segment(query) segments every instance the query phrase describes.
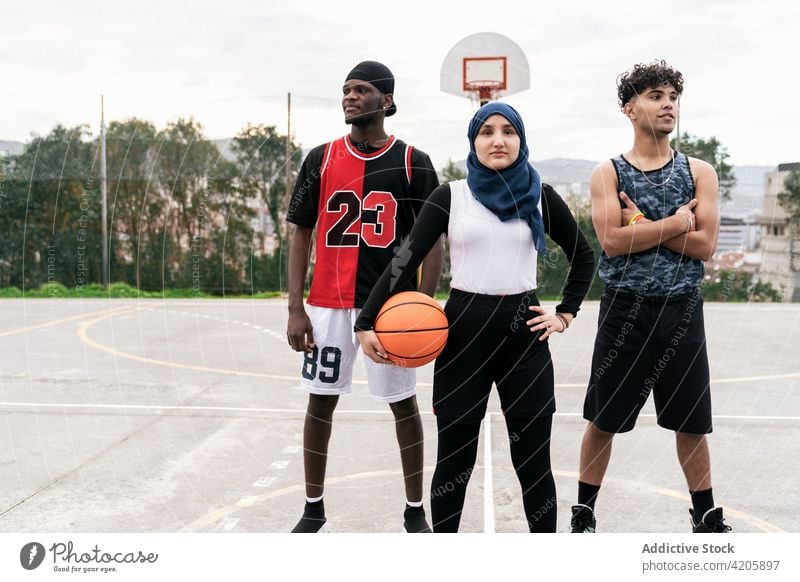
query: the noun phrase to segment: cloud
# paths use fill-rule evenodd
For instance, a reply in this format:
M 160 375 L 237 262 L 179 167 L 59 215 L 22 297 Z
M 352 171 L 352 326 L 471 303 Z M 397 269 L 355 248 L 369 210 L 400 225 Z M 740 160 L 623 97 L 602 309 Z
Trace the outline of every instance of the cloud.
M 620 1 L 531 6 L 528 2 L 505 3 L 502 13 L 487 15 L 485 2 L 436 3 L 412 0 L 402 3 L 355 5 L 317 1 L 258 4 L 238 0 L 194 2 L 183 7 L 151 1 L 124 4 L 90 1 L 79 4 L 51 1 L 17 3 L 4 9 L 1 25 L 0 78 L 5 79 L 2 138 L 24 140 L 31 130 L 45 134 L 56 120 L 67 125 L 86 122 L 97 125 L 99 94 L 106 94 L 108 116 L 115 118 L 137 116 L 162 124 L 175 117 L 194 115 L 214 138 L 230 137 L 248 121 L 285 127 L 287 91 L 293 94 L 293 127 L 296 136 L 307 148 L 345 133 L 339 102 L 340 85 L 349 68 L 367 57 L 387 63 L 397 76 L 398 115 L 387 121 L 387 128 L 431 154 L 436 164 L 464 157 L 466 125 L 473 109 L 467 101 L 439 93 L 440 63 L 453 44 L 465 36 L 488 29 L 510 36 L 524 49 L 531 65 L 532 90 L 507 99 L 521 110 L 532 133 L 535 156 L 598 159 L 617 153 L 629 143 L 630 132 L 616 111 L 614 79 L 634 62 L 665 58 L 683 71 L 687 79 L 682 126 L 700 135 L 718 135 L 737 163 L 776 163 L 792 157 L 796 149 L 785 128 L 793 113 L 797 83 L 793 60 L 799 49 L 797 37 L 786 23 L 798 21 L 800 10 L 795 4 L 774 1 L 638 3 Z

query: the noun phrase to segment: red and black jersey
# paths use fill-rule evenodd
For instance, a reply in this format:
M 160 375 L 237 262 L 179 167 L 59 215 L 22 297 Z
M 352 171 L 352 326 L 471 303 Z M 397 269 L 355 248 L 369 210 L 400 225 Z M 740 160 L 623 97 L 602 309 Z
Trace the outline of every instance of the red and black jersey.
M 376 281 L 393 258 L 395 249 L 409 233 L 416 215 L 429 195 L 438 185 L 438 178 L 429 157 L 392 136 L 382 148 L 355 147 L 348 135 L 313 149 L 304 161 L 295 186 L 287 217 L 289 222 L 308 228 L 316 227 L 316 259 L 308 304 L 334 308 L 362 307 Z M 417 281 L 411 281 L 404 290 L 414 289 Z

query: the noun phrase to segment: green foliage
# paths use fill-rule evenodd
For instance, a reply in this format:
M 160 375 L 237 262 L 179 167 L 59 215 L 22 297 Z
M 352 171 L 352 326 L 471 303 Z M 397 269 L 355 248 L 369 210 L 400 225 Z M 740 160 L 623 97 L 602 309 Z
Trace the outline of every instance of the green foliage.
M 155 126 L 147 121 L 132 118 L 124 121 L 112 121 L 107 128 L 107 162 L 109 215 L 112 219 L 109 229 L 110 237 L 110 279 L 127 281 L 136 286 L 156 286 L 160 280 L 158 267 L 161 247 L 152 243 L 158 236 L 159 231 L 164 225 L 163 217 L 166 201 L 160 194 L 158 181 L 153 178 L 157 156 L 152 152 L 157 152 L 160 144 Z
M 66 288 L 63 284 L 55 282 L 57 283 L 47 283 L 39 288 L 38 292 L 42 297 L 57 298 L 69 297 L 71 295 L 70 290 Z
M 795 224 L 800 223 L 800 168 L 792 170 L 786 178 L 784 184 L 784 190 L 778 194 L 778 200 L 780 204 L 790 215 L 790 221 Z
M 81 297 L 96 297 L 109 296 L 110 294 L 102 284 L 98 283 L 92 283 L 69 291 L 70 293 L 74 293 Z M 121 284 L 124 285 L 128 287 L 126 284 Z
M 537 279 L 538 286 L 536 295 L 561 298 L 569 270 L 569 265 L 565 252 L 547 236 L 546 245 L 546 252 L 539 256 Z M 600 257 L 601 247 L 596 235 L 591 219 L 591 207 L 589 199 L 583 200 L 574 195 L 567 196 L 567 202 L 580 229 L 593 249 L 595 264 Z M 599 276 L 594 276 L 586 299 L 599 299 L 604 286 Z
M 22 291 L 16 287 L 8 287 L 0 289 L 0 298 L 21 298 L 24 296 Z
M 442 178 L 443 182 L 449 182 L 459 180 L 466 178 L 466 172 L 463 171 L 456 166 L 452 159 L 449 159 L 447 164 L 444 167 L 440 169 L 439 173 Z
M 721 271 L 717 273 L 707 275 L 701 286 L 702 295 L 706 301 L 727 302 L 781 302 L 781 296 L 770 284 L 757 281 L 753 281 L 753 276 L 743 272 Z
M 450 248 L 449 240 L 445 237 L 444 246 L 445 246 L 442 273 L 439 280 L 437 288 L 437 294 L 448 294 L 450 289 L 451 275 Z M 466 173 L 458 168 L 455 164 L 452 159 L 449 159 L 447 164 L 439 170 L 439 175 L 444 183 L 458 180 L 466 178 Z
M 286 187 L 285 176 L 287 159 L 286 152 L 286 137 L 278 134 L 275 126 L 247 124 L 233 139 L 231 149 L 236 155 L 239 174 L 240 191 L 247 196 L 258 201 L 259 208 L 266 208 L 280 244 L 283 240 L 281 225 L 283 215 L 288 207 L 289 201 L 289 192 Z M 296 143 L 290 141 L 291 178 L 293 182 L 302 159 L 302 151 Z M 262 247 L 259 252 L 265 252 Z
M 24 293 L 15 287 L 0 289 L 0 298 L 15 298 L 38 299 L 61 298 L 179 298 L 214 297 L 204 293 L 197 293 L 191 289 L 174 289 L 163 291 L 143 291 L 124 283 L 113 283 L 107 289 L 100 284 L 91 284 L 80 287 L 67 288 L 59 283 L 48 283 L 37 289 L 26 290 Z
M 708 163 L 715 168 L 719 181 L 719 192 L 720 202 L 730 201 L 731 197 L 731 189 L 737 184 L 733 168 L 728 162 L 729 156 L 726 148 L 713 136 L 708 139 L 693 136 L 684 132 L 680 137 L 680 151 L 688 156 L 700 159 Z M 676 148 L 676 140 L 672 138 L 671 147 Z
M 449 238 L 445 237 L 444 244 L 444 254 L 442 266 L 442 271 L 437 285 L 436 294 L 443 294 L 448 295 L 450 290 L 450 284 L 452 279 L 451 272 L 450 245 Z
M 58 125 L 47 136 L 34 138 L 19 155 L 6 160 L 3 206 L 0 215 L 0 286 L 15 286 L 22 289 L 35 288 L 47 282 L 59 282 L 71 286 L 89 282 L 99 274 L 100 262 L 99 185 L 93 163 L 94 152 L 84 126 L 68 128 Z
M 756 281 L 748 290 L 748 294 L 747 301 L 754 302 L 782 302 L 782 297 L 779 291 L 773 288 L 770 283 Z
M 265 254 L 263 234 L 255 235 L 252 223 L 257 208 L 267 206 L 279 240 L 286 199 L 282 171 L 278 182 L 269 178 L 285 166 L 285 140 L 272 127 L 246 126 L 234 140 L 235 162 L 227 161 L 204 135 L 202 126 L 193 119 L 179 119 L 158 130 L 149 122 L 134 118 L 110 123 L 107 130 L 109 244 L 111 279 L 128 284 L 128 288 L 115 285 L 103 293 L 134 298 L 148 290 L 164 295 L 169 289 L 192 289 L 193 296 L 277 290 L 282 280 L 281 261 Z M 26 296 L 46 283 L 57 283 L 78 293 L 93 295 L 98 291 L 88 286 L 101 280 L 101 211 L 99 169 L 99 138 L 91 136 L 84 126 L 56 126 L 48 135 L 34 138 L 19 155 L 0 160 L 3 185 L 0 221 L 0 288 L 17 288 Z M 259 258 L 259 279 L 250 278 L 252 255 Z M 302 151 L 293 143 L 293 166 L 298 167 Z M 67 291 L 50 285 L 45 292 L 62 297 Z
M 251 255 L 250 270 L 250 280 L 252 283 L 250 292 L 255 293 L 262 291 L 269 290 L 274 291 L 287 289 L 287 283 L 288 245 L 282 244 L 277 252 L 271 255 L 266 254 L 259 256 Z
M 245 267 L 243 257 L 250 242 L 250 220 L 254 214 L 235 186 L 236 167 L 221 156 L 215 145 L 203 136 L 201 125 L 192 119 L 178 119 L 158 134 L 160 143 L 155 168 L 155 173 L 167 200 L 165 229 L 159 236 L 162 244 L 161 265 L 162 283 L 158 288 L 190 287 L 224 294 L 226 287 L 236 289 L 241 287 L 241 276 Z
M 94 292 L 98 294 L 94 296 L 106 296 L 114 298 L 136 298 L 140 296 L 140 290 L 125 283 L 111 283 L 106 291 L 102 287 L 101 285 L 99 289 L 93 289 L 89 292 Z
M 569 265 L 565 252 L 550 238 L 546 236 L 546 252 L 539 255 L 537 269 L 537 295 L 540 299 L 557 300 L 561 298 L 569 270 Z M 580 228 L 593 250 L 595 262 L 599 259 L 601 250 L 591 219 L 591 205 L 588 199 L 583 200 L 574 195 L 568 195 L 567 202 Z M 442 277 L 437 288 L 437 296 L 445 296 L 449 293 L 450 275 L 450 268 L 449 245 L 446 245 L 446 251 Z M 602 281 L 598 276 L 594 276 L 586 299 L 599 299 L 604 287 Z
M 251 299 L 266 299 L 279 298 L 283 296 L 283 293 L 280 291 L 267 291 L 265 292 L 255 293 L 251 295 Z

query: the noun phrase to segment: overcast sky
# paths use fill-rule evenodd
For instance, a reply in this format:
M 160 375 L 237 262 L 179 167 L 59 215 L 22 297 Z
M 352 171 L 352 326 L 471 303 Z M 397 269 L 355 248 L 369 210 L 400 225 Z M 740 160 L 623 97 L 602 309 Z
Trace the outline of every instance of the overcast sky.
M 533 159 L 563 157 L 599 160 L 628 149 L 632 138 L 629 124 L 616 107 L 615 76 L 635 63 L 663 57 L 685 74 L 681 130 L 705 137 L 716 135 L 728 149 L 734 164 L 772 164 L 800 160 L 798 109 L 799 4 L 788 0 L 734 1 L 514 2 L 403 0 L 360 2 L 280 1 L 111 2 L 107 1 L 60 2 L 55 0 L 5 3 L 0 11 L 0 138 L 27 142 L 31 133 L 44 134 L 56 124 L 87 123 L 98 132 L 100 93 L 105 94 L 107 118 L 120 119 L 135 116 L 153 121 L 158 126 L 181 116 L 195 116 L 212 139 L 232 137 L 246 122 L 276 125 L 285 132 L 287 92 L 292 91 L 292 131 L 306 149 L 347 132 L 338 100 L 345 74 L 361 59 L 384 61 L 395 73 L 398 115 L 387 119 L 386 129 L 430 154 L 436 166 L 466 157 L 466 125 L 474 109 L 468 100 L 439 92 L 440 65 L 450 48 L 460 39 L 476 32 L 495 31 L 516 40 L 526 54 L 531 68 L 531 90 L 505 99 L 523 113 Z M 503 8 L 491 15 L 489 5 Z

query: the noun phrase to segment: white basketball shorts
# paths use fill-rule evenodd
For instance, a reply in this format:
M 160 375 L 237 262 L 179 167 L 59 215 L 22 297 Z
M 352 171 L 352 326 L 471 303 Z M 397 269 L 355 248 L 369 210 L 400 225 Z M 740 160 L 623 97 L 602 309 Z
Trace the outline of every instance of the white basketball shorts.
M 340 395 L 352 393 L 353 368 L 357 356 L 361 349 L 353 327 L 361 309 L 337 309 L 306 305 L 312 325 L 315 347 L 312 352 L 301 354 L 301 386 L 311 393 L 321 395 Z M 371 396 L 376 400 L 389 403 L 401 401 L 415 394 L 416 380 L 416 370 L 392 365 L 378 364 L 363 355 Z

